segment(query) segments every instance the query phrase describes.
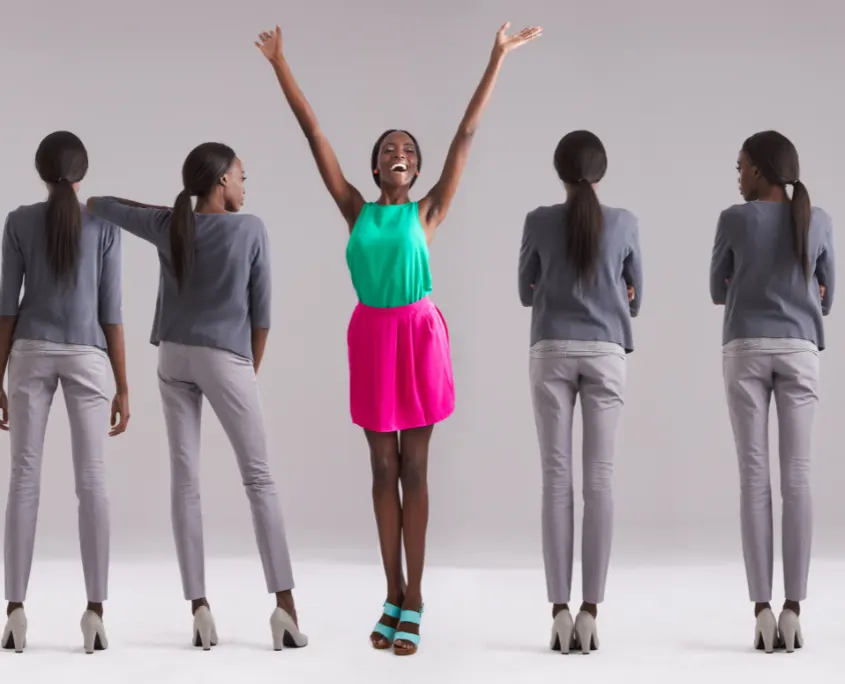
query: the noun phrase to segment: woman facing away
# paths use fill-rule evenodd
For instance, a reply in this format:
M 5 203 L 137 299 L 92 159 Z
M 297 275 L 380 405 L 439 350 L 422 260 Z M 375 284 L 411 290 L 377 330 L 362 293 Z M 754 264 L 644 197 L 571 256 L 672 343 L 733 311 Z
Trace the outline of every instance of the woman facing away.
M 639 314 L 642 295 L 642 269 L 637 220 L 631 212 L 601 205 L 595 190 L 607 171 L 607 156 L 602 142 L 589 131 L 573 131 L 562 138 L 554 153 L 554 166 L 567 194 L 565 203 L 535 209 L 526 216 L 519 259 L 518 288 L 522 305 L 532 308 L 529 374 L 542 466 L 542 536 L 548 599 L 553 605 L 552 649 L 568 654 L 573 647 L 587 654 L 599 646 L 596 624 L 597 605 L 603 601 L 610 557 L 613 525 L 612 473 L 626 380 L 626 354 L 633 351 L 631 318 Z M 574 621 L 569 610 L 573 560 L 574 512 L 572 473 L 572 427 L 575 402 L 580 395 L 583 422 L 583 486 L 584 508 L 582 544 L 583 603 Z
M 812 518 L 809 476 L 812 426 L 818 398 L 819 352 L 824 349 L 823 317 L 829 313 L 833 302 L 835 270 L 832 219 L 822 210 L 811 206 L 809 194 L 800 179 L 798 154 L 792 142 L 776 131 L 757 132 L 743 143 L 738 159 L 739 189 L 746 202 L 723 210 L 718 222 L 710 267 L 710 290 L 714 304 L 725 305 L 723 336 L 723 375 L 740 472 L 741 532 L 750 600 L 755 603 L 755 647 L 770 653 L 779 646 L 790 652 L 804 644 L 799 622 L 800 604 L 806 597 L 811 548 Z M 768 444 L 768 417 L 772 395 L 777 407 L 781 480 L 783 564 L 786 601 L 777 621 L 771 609 L 773 570 L 773 526 Z M 791 199 L 786 186 L 793 186 Z
M 51 405 L 58 386 L 62 386 L 71 432 L 70 449 L 74 467 L 82 564 L 88 602 L 81 621 L 84 649 L 89 654 L 108 647 L 102 616 L 108 588 L 110 526 L 105 469 L 106 436 L 124 433 L 130 418 L 122 320 L 121 244 L 119 228 L 83 210 L 76 193 L 88 170 L 88 154 L 81 140 L 71 132 L 57 131 L 42 139 L 35 156 L 36 170 L 48 189 L 48 201 L 15 209 L 6 219 L 2 243 L 2 276 L 0 280 L 0 378 L 9 370 L 9 395 L 0 388 L 0 429 L 10 432 L 11 472 L 5 522 L 5 586 L 8 619 L 2 635 L 2 648 L 22 652 L 27 643 L 27 620 L 24 607 L 32 565 L 39 500 L 44 440 Z M 110 403 L 109 365 L 116 385 L 116 395 Z
M 242 163 L 230 147 L 217 143 L 203 143 L 189 153 L 182 168 L 183 187 L 171 209 L 107 197 L 89 198 L 89 210 L 156 246 L 160 263 L 160 283 L 151 343 L 159 347 L 158 376 L 171 457 L 171 514 L 184 595 L 192 604 L 194 645 L 208 650 L 217 644 L 217 632 L 207 599 L 200 494 L 200 428 L 203 397 L 207 398 L 232 445 L 252 512 L 254 530 L 269 593 L 275 594 L 277 604 L 270 621 L 274 649 L 306 646 L 307 638 L 299 629 L 292 592 L 294 584 L 280 501 L 268 464 L 267 445 L 256 376 L 269 334 L 271 306 L 271 267 L 267 228 L 258 217 L 238 213 L 244 202 L 244 173 Z M 195 211 L 191 198 L 198 197 Z
M 506 35 L 507 23 L 497 34 L 488 66 L 452 141 L 441 177 L 426 196 L 414 202 L 408 196 L 421 171 L 422 157 L 416 139 L 406 131 L 390 130 L 381 135 L 373 148 L 370 170 L 381 195 L 376 202 L 365 202 L 360 192 L 346 180 L 333 150 L 291 72 L 283 52 L 281 30 L 261 33 L 256 44 L 272 65 L 286 99 L 308 141 L 324 183 L 342 213 L 350 232 L 346 255 L 352 282 L 359 299 L 348 328 L 351 418 L 364 430 L 371 454 L 374 507 L 387 586 L 383 614 L 370 636 L 371 643 L 377 650 L 392 647 L 397 655 L 415 654 L 420 640 L 419 627 L 423 607 L 422 580 L 428 511 L 427 466 L 429 446 L 434 424 L 447 418 L 455 407 L 447 325 L 429 296 L 432 288 L 429 266 L 429 243 L 446 215 L 461 178 L 473 138 L 507 52 L 541 35 L 540 28 L 528 28 L 514 35 Z M 402 563 L 403 541 L 407 564 L 407 583 Z

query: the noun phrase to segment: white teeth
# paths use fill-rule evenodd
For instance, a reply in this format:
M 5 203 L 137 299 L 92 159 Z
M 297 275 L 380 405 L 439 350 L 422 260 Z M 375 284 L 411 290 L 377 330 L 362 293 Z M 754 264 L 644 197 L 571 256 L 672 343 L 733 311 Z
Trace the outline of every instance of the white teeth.
M 394 164 L 391 168 L 391 171 L 399 171 L 403 172 L 407 170 L 407 166 L 406 165 L 401 163 L 396 163 L 398 164 Z

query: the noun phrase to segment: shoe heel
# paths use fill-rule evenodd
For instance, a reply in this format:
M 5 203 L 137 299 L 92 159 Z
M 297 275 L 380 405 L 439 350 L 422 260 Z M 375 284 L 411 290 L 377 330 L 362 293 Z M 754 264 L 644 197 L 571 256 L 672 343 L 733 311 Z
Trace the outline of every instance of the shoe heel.
M 205 651 L 209 651 L 211 647 L 217 645 L 217 636 L 216 629 L 213 617 L 208 607 L 204 606 L 200 606 L 194 614 L 193 627 L 193 643 L 195 647 L 200 647 Z
M 2 648 L 6 650 L 13 650 L 17 653 L 22 653 L 26 647 L 27 620 L 23 608 L 17 608 L 8 616 L 6 625 L 4 628 L 2 636 Z
M 767 653 L 773 653 L 777 639 L 778 627 L 777 622 L 771 610 L 767 608 L 759 613 L 756 620 L 755 637 L 754 645 L 757 650 L 762 650 Z
M 308 637 L 301 632 L 293 619 L 286 611 L 281 608 L 277 607 L 272 614 L 270 619 L 270 623 L 273 646 L 274 651 L 280 651 L 284 648 L 301 648 L 307 646 L 308 642 Z
M 598 650 L 599 643 L 595 618 L 589 613 L 585 611 L 580 611 L 576 617 L 574 626 L 575 636 L 575 647 L 580 648 L 581 654 L 588 655 L 594 650 Z
M 82 617 L 80 625 L 83 636 L 83 646 L 86 654 L 92 654 L 96 651 L 106 650 L 108 647 L 108 641 L 106 636 L 103 622 L 101 617 L 92 611 L 85 611 Z
M 569 610 L 561 610 L 554 619 L 551 635 L 550 644 L 551 650 L 558 651 L 562 654 L 569 654 L 573 643 L 574 627 L 574 622 L 571 614 Z
M 791 653 L 803 647 L 803 639 L 799 617 L 794 611 L 787 609 L 781 612 L 778 621 L 778 629 L 781 645 L 787 653 Z

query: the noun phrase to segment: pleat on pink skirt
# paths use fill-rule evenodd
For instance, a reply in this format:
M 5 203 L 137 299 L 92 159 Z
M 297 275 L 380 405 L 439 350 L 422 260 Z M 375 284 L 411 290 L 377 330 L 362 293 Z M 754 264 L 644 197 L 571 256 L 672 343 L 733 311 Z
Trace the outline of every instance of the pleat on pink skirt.
M 449 417 L 454 410 L 455 398 L 448 329 L 444 317 L 430 299 L 425 298 L 410 305 L 391 308 L 375 308 L 359 303 L 354 311 L 349 324 L 347 337 L 350 378 L 350 408 L 353 422 L 360 427 L 377 432 L 390 432 L 432 425 Z

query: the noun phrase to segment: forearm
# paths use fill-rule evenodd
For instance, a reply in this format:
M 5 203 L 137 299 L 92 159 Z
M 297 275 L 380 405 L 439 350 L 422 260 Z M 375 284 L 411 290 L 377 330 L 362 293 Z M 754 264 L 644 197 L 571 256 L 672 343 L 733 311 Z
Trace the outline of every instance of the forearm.
M 100 197 L 90 197 L 87 201 L 86 205 L 89 210 L 93 211 L 93 203 L 99 200 L 106 200 L 115 202 L 129 207 L 170 210 L 172 208 L 170 207 L 161 206 L 142 203 L 127 199 L 110 196 L 104 196 Z
M 0 388 L 2 386 L 6 371 L 13 340 L 13 336 L 17 318 L 16 316 L 0 316 Z
M 118 394 L 124 394 L 128 393 L 128 385 L 126 371 L 124 330 L 122 324 L 101 325 L 106 338 L 107 346 L 107 351 L 115 380 L 116 390 Z
M 472 97 L 459 127 L 459 135 L 470 137 L 474 135 L 479 125 L 482 114 L 488 103 L 495 87 L 497 79 L 504 57 L 502 53 L 494 50 L 491 54 L 483 76 Z
M 283 56 L 270 60 L 282 91 L 297 121 L 306 137 L 311 140 L 319 133 L 319 126 L 315 115 L 294 77 L 286 60 Z
M 256 373 L 258 372 L 264 354 L 269 333 L 269 328 L 253 328 L 251 342 L 254 368 Z

